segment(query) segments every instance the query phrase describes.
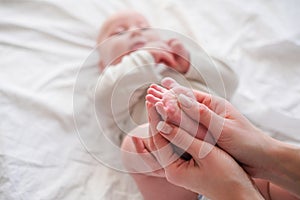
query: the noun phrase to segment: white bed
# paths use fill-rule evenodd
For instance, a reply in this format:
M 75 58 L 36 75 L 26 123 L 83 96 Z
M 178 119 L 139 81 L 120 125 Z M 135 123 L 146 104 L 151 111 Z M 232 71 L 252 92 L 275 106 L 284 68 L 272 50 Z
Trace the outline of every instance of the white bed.
M 119 9 L 133 8 L 145 13 L 155 27 L 167 28 L 192 37 L 211 54 L 229 63 L 239 76 L 240 85 L 232 101 L 247 117 L 274 137 L 296 145 L 300 144 L 300 30 L 299 22 L 300 16 L 300 1 L 296 0 L 275 1 L 266 0 L 244 1 L 226 0 L 196 1 L 192 0 L 180 1 L 115 0 L 111 1 L 97 0 L 82 1 L 36 0 L 0 0 L 0 147 L 0 200 L 58 200 L 141 199 L 128 174 L 118 172 L 100 163 L 87 152 L 79 138 L 78 130 L 87 146 L 98 148 L 104 145 L 95 140 L 96 127 L 91 117 L 93 113 L 86 90 L 98 76 L 97 57 L 93 57 L 86 62 L 94 47 L 99 27 L 105 18 Z M 80 80 L 79 86 L 74 90 L 75 83 L 78 83 L 77 74 L 80 69 L 85 78 Z M 73 95 L 77 98 L 73 102 Z

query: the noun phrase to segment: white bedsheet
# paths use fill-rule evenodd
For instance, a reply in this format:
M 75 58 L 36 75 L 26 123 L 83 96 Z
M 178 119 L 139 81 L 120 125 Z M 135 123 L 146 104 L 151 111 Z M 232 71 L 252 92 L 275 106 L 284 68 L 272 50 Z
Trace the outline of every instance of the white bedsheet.
M 277 138 L 295 144 L 300 144 L 300 28 L 299 24 L 300 14 L 300 0 L 271 1 L 257 0 L 253 1 L 217 0 L 205 1 L 131 0 L 117 1 L 91 0 L 87 1 L 31 0 L 0 0 L 0 153 L 0 199 L 7 200 L 58 200 L 87 199 L 91 200 L 108 199 L 141 199 L 129 176 L 111 169 L 98 162 L 84 149 L 76 132 L 85 133 L 84 140 L 91 146 L 100 147 L 104 144 L 94 142 L 97 128 L 90 118 L 92 114 L 87 93 L 89 84 L 98 77 L 97 57 L 90 59 L 83 69 L 84 78 L 80 83 L 82 87 L 77 88 L 76 105 L 73 104 L 73 91 L 78 71 L 94 48 L 99 26 L 108 15 L 120 9 L 133 8 L 140 10 L 152 21 L 154 26 L 174 30 L 192 37 L 212 55 L 220 58 L 229 63 L 239 75 L 240 85 L 232 102 L 256 124 Z M 79 119 L 74 120 L 74 106 L 79 112 Z

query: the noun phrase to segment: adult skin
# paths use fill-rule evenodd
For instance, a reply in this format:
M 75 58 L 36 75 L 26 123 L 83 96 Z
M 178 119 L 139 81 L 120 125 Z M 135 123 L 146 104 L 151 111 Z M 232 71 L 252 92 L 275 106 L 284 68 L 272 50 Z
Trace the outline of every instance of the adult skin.
M 235 161 L 231 156 L 219 148 L 189 135 L 186 131 L 175 126 L 172 127 L 163 122 L 160 122 L 161 118 L 157 112 L 155 106 L 151 103 L 147 102 L 147 107 L 150 125 L 149 132 L 152 137 L 148 142 L 144 143 L 147 149 L 151 151 L 152 155 L 156 158 L 157 162 L 164 168 L 165 177 L 167 181 L 173 184 L 204 195 L 210 199 L 263 199 L 263 198 L 252 181 L 240 166 Z M 182 159 L 174 150 L 169 140 L 173 144 L 187 151 L 193 158 L 189 160 Z M 159 132 L 164 134 L 158 134 Z
M 300 198 L 300 148 L 281 142 L 270 137 L 254 126 L 237 110 L 227 101 L 224 99 L 217 97 L 198 91 L 193 90 L 194 98 L 191 99 L 190 90 L 181 86 L 172 79 L 168 78 L 162 81 L 163 88 L 156 85 L 151 86 L 153 90 L 147 98 L 151 102 L 157 105 L 157 101 L 164 103 L 164 93 L 171 91 L 175 95 L 178 100 L 180 109 L 182 109 L 186 118 L 187 115 L 190 119 L 184 119 L 185 123 L 184 130 L 189 133 L 195 132 L 195 128 L 193 124 L 197 124 L 202 127 L 206 128 L 208 132 L 215 140 L 218 146 L 240 162 L 245 171 L 253 177 L 265 179 L 279 186 L 274 188 L 283 188 Z M 171 118 L 179 117 L 174 114 L 174 109 L 169 109 L 170 107 L 165 106 L 163 111 L 167 122 L 166 125 L 176 129 L 180 124 L 168 123 L 180 120 Z M 201 135 L 205 137 L 205 134 L 197 134 L 202 140 Z M 280 189 L 280 194 L 286 190 Z M 163 109 L 158 106 L 157 110 Z M 272 191 L 277 192 L 278 190 Z

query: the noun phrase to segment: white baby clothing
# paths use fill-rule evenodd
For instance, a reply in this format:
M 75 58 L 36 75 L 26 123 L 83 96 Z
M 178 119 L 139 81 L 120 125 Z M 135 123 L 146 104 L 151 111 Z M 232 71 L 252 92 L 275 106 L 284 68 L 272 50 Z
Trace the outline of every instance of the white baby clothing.
M 115 144 L 120 145 L 123 137 L 137 126 L 147 122 L 145 102 L 145 96 L 148 88 L 151 83 L 155 83 L 159 84 L 164 77 L 171 77 L 181 84 L 187 87 L 211 93 L 228 99 L 233 93 L 237 85 L 237 79 L 234 72 L 226 65 L 216 60 L 212 61 L 205 55 L 193 52 L 190 52 L 190 61 L 191 65 L 185 74 L 180 73 L 163 64 L 157 64 L 151 54 L 145 50 L 138 50 L 128 55 L 124 56 L 119 64 L 112 66 L 108 66 L 100 76 L 98 80 L 96 91 L 96 110 L 101 130 Z M 219 62 L 213 66 L 212 62 Z

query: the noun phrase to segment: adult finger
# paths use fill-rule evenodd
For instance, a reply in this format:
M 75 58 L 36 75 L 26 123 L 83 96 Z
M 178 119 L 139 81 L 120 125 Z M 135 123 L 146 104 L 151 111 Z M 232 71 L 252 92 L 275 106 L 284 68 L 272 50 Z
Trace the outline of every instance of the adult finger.
M 185 94 L 185 95 L 195 99 L 200 103 L 204 104 L 205 105 L 210 109 L 214 111 L 215 111 L 217 106 L 220 107 L 221 104 L 223 107 L 224 108 L 226 104 L 227 101 L 225 99 L 211 95 L 211 94 L 196 90 L 192 90 L 179 84 L 173 79 L 169 77 L 165 77 L 161 82 L 162 86 L 163 86 L 170 90 L 174 90 L 173 91 L 176 95 Z
M 190 94 L 191 90 L 178 84 L 174 79 L 168 77 L 162 80 L 162 85 L 168 89 L 172 90 L 177 96 L 178 101 L 180 106 L 187 116 L 191 118 L 195 121 L 199 123 L 201 129 L 202 124 L 206 127 L 213 136 L 214 140 L 209 139 L 213 145 L 219 137 L 223 127 L 225 120 L 226 119 L 218 115 L 220 113 L 221 116 L 226 114 L 226 100 L 221 102 L 216 98 L 212 98 L 209 94 L 198 91 L 193 91 L 192 95 Z M 214 112 L 215 110 L 219 113 L 217 114 Z M 213 112 L 210 108 L 214 109 Z M 204 103 L 198 103 L 202 101 Z M 209 105 L 210 107 L 206 106 Z
M 150 136 L 153 136 L 157 134 L 157 132 L 156 128 L 157 124 L 160 120 L 160 116 L 159 115 L 156 111 L 154 104 L 148 101 L 146 101 L 146 107 L 148 115 L 149 127 L 150 127 L 149 132 L 150 132 Z
M 191 154 L 194 159 L 201 159 L 205 157 L 214 147 L 214 146 L 201 140 L 199 140 L 193 137 L 184 130 L 178 127 L 172 125 L 168 123 L 162 121 L 158 123 L 157 128 L 157 129 L 163 137 L 167 139 L 168 141 L 184 150 L 190 154 Z
M 155 157 L 148 151 L 144 142 L 143 139 L 138 138 L 133 136 L 132 138 L 136 151 L 142 160 L 144 161 L 143 166 L 146 166 L 148 166 L 147 167 L 140 169 L 134 171 L 138 173 L 143 173 L 147 172 L 151 174 L 152 176 L 163 177 L 164 177 L 164 171 L 160 164 L 156 161 Z M 142 166 L 141 164 L 138 164 L 138 166 Z
M 199 125 L 199 121 L 195 121 L 184 112 L 181 109 L 180 112 L 175 113 L 170 111 L 169 109 L 165 109 L 161 102 L 159 102 L 155 104 L 156 109 L 161 116 L 163 120 L 173 124 L 180 127 L 190 134 L 192 136 L 205 141 L 212 144 L 216 144 L 214 139 L 211 135 L 208 130 L 204 125 L 200 124 Z
M 185 87 L 176 82 L 175 80 L 169 77 L 165 77 L 167 78 L 162 79 L 161 83 L 163 87 L 167 88 L 169 90 L 176 96 L 181 95 L 179 94 L 184 94 L 189 97 L 195 99 L 194 93 L 192 89 Z
M 213 134 L 215 138 L 219 136 L 220 132 L 221 132 L 226 119 L 220 116 L 211 110 L 205 105 L 194 100 L 182 94 L 180 94 L 178 98 L 179 104 L 180 102 L 181 107 L 186 114 L 194 120 L 202 124 Z M 226 108 L 222 109 L 226 112 Z M 220 107 L 222 106 L 221 104 Z
M 153 173 L 153 172 L 158 176 L 163 176 L 162 171 L 161 173 L 162 168 L 156 160 L 147 149 L 144 144 L 142 139 L 141 139 L 134 137 L 126 137 L 123 143 L 122 152 L 122 157 L 123 163 L 127 170 L 131 173 Z M 133 146 L 135 149 L 134 151 L 132 148 Z
M 147 102 L 147 108 L 149 120 L 149 127 L 150 127 L 149 131 L 151 136 L 148 140 L 148 147 L 150 150 L 152 154 L 162 166 L 166 166 L 167 165 L 178 158 L 177 154 L 175 153 L 174 152 L 170 143 L 158 133 L 156 127 L 158 123 L 161 119 L 155 108 L 153 104 Z

